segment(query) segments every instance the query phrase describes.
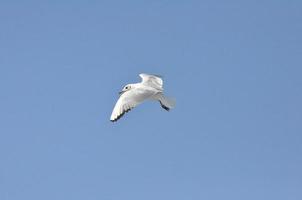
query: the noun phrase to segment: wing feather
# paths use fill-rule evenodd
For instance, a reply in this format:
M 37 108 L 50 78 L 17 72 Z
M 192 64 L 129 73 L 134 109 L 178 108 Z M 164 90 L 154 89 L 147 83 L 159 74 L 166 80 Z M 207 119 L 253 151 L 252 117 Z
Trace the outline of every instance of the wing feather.
M 145 99 L 143 95 L 144 94 L 134 91 L 128 91 L 124 93 L 123 93 L 118 100 L 114 108 L 110 118 L 110 121 L 114 122 L 121 118 L 126 112 L 128 112 L 135 107 L 144 101 Z
M 161 77 L 157 75 L 151 75 L 143 73 L 138 75 L 142 78 L 142 84 L 145 84 L 156 88 L 162 90 L 163 88 L 163 81 Z

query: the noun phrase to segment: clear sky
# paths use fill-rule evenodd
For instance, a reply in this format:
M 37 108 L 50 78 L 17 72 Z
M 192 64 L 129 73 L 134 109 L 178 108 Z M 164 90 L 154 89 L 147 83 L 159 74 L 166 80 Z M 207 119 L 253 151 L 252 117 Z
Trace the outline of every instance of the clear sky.
M 0 200 L 84 200 L 168 200 L 200 199 L 215 200 L 227 199 L 234 200 L 285 200 L 302 200 L 302 2 L 297 0 L 237 1 L 163 1 L 56 1 L 48 2 L 28 1 L 21 3 L 0 1 Z M 177 99 L 176 108 L 170 112 L 163 110 L 157 102 L 146 102 L 128 113 L 115 124 L 108 121 L 120 90 L 125 84 L 139 82 L 138 74 L 143 72 L 163 75 L 166 94 Z

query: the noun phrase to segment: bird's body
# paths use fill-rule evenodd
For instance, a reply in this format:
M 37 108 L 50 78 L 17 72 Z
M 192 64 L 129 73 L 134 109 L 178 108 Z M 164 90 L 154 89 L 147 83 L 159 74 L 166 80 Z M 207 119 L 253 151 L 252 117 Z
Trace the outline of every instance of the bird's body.
M 155 100 L 159 101 L 162 107 L 166 110 L 170 110 L 174 106 L 174 102 L 163 95 L 163 82 L 161 77 L 155 75 L 141 74 L 142 82 L 140 83 L 130 84 L 126 85 L 120 93 L 120 97 L 117 102 L 115 106 L 111 115 L 110 120 L 114 122 L 121 118 L 124 114 L 141 103 L 146 100 Z

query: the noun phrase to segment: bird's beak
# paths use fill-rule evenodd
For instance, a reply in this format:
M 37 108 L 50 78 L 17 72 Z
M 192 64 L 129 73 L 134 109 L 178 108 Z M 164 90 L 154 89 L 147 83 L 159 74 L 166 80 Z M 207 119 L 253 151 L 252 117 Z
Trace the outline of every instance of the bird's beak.
M 119 95 L 121 95 L 126 91 L 121 91 L 120 90 Z

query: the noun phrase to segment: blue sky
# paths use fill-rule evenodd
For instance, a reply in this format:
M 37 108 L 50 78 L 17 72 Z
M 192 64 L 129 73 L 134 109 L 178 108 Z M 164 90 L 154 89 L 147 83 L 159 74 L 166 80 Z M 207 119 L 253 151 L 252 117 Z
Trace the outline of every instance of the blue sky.
M 237 200 L 274 199 L 302 199 L 302 105 L 302 47 L 302 1 L 206 1 L 76 1 L 44 2 L 28 1 L 21 3 L 0 1 L 0 161 L 0 200 L 28 199 L 32 200 L 101 199 L 109 200 L 200 199 L 216 200 L 225 199 Z M 177 108 L 167 113 L 156 102 L 147 102 L 134 109 L 116 123 L 110 123 L 109 118 L 121 88 L 126 84 L 141 81 L 137 75 L 142 72 L 163 75 L 166 94 L 177 99 Z

